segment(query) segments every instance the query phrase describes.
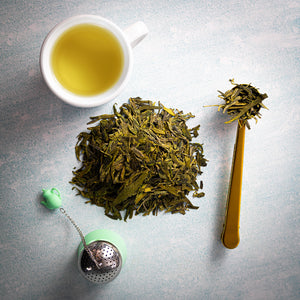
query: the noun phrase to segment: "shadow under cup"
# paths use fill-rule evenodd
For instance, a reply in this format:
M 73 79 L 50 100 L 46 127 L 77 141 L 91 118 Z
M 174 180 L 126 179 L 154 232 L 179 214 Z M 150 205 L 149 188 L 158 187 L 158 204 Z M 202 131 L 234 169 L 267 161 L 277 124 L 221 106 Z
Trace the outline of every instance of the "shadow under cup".
M 130 76 L 132 67 L 132 48 L 124 33 L 120 28 L 110 21 L 98 16 L 88 15 L 82 15 L 69 18 L 53 28 L 47 36 L 42 46 L 40 56 L 40 68 L 45 81 L 55 95 L 68 104 L 79 107 L 93 107 L 101 105 L 108 102 L 117 97 L 126 85 Z M 89 90 L 81 91 L 80 86 L 85 86 L 84 79 L 86 82 L 86 86 L 96 86 L 98 81 L 100 87 L 103 81 L 105 86 L 102 91 Z

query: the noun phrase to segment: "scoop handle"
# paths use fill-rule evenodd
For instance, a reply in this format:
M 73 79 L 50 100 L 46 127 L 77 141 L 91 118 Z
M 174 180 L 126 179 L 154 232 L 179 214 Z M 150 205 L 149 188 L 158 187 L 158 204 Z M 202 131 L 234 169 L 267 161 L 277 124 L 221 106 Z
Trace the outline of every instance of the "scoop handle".
M 231 178 L 228 195 L 227 203 L 227 207 L 225 221 L 222 236 L 222 240 L 223 244 L 226 248 L 233 249 L 237 247 L 240 241 L 239 232 L 240 207 L 241 203 L 242 181 L 243 169 L 244 147 L 245 139 L 245 124 L 239 123 L 237 129 L 236 139 L 234 152 L 233 157 L 231 173 Z

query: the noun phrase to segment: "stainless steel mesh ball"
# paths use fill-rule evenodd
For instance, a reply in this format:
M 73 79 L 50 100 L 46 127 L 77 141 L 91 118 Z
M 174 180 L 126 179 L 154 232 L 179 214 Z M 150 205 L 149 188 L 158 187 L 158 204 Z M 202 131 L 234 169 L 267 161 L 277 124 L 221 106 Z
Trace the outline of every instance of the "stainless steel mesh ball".
M 81 273 L 86 279 L 94 283 L 107 283 L 111 281 L 120 273 L 122 266 L 122 257 L 118 249 L 112 244 L 106 241 L 95 241 L 87 245 L 93 255 L 94 259 L 98 262 L 98 268 L 96 265 L 91 259 L 86 250 L 83 250 L 78 257 L 78 266 Z

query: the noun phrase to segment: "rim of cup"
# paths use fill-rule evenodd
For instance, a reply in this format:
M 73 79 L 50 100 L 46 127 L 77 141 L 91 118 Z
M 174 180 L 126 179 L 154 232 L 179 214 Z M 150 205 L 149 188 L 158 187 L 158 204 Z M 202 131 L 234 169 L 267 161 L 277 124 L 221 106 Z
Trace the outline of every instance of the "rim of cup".
M 50 89 L 58 98 L 71 105 L 79 107 L 96 107 L 111 101 L 119 95 L 126 85 L 131 74 L 132 68 L 132 48 L 123 31 L 114 23 L 102 17 L 94 15 L 77 15 L 64 20 L 56 25 L 47 35 L 42 45 L 40 53 L 40 66 L 41 72 L 46 83 Z M 97 95 L 85 96 L 75 94 L 63 87 L 56 77 L 52 69 L 51 62 L 51 56 L 54 45 L 60 36 L 67 30 L 77 25 L 81 25 L 82 24 L 89 24 L 99 26 L 109 30 L 118 40 L 123 50 L 124 63 L 122 72 L 117 82 L 110 88 L 106 91 Z

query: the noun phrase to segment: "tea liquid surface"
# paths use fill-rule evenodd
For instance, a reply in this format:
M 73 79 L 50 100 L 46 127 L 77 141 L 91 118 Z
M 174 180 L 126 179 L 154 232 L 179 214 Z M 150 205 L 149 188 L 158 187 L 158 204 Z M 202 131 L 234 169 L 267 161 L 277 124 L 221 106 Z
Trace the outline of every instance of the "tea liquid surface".
M 73 27 L 62 34 L 57 41 L 52 52 L 51 62 L 54 73 L 59 82 L 68 90 L 76 94 L 84 96 L 90 96 L 102 93 L 112 87 L 118 80 L 122 72 L 124 60 L 123 51 L 116 37 L 106 29 L 94 25 L 86 24 L 81 24 Z

